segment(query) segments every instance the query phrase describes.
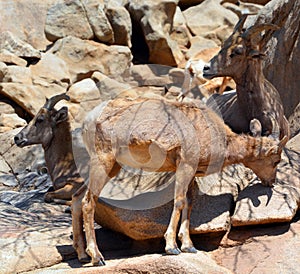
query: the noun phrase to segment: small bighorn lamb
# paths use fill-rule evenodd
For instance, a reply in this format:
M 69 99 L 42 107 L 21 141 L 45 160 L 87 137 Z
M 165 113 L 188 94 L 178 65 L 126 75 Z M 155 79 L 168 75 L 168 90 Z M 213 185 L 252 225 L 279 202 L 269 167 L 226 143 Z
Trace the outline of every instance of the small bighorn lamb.
M 27 126 L 22 129 L 14 138 L 14 140 L 17 146 L 22 147 L 35 144 L 41 144 L 44 150 L 45 161 L 53 184 L 54 191 L 45 193 L 45 201 L 48 202 L 54 201 L 54 202 L 71 204 L 70 203 L 73 194 L 81 187 L 84 182 L 77 170 L 73 155 L 72 146 L 72 139 L 67 107 L 63 107 L 58 111 L 53 107 L 61 100 L 69 100 L 69 96 L 64 93 L 45 100 L 47 101 Z
M 237 24 L 232 34 L 224 43 L 224 45 L 218 54 L 210 60 L 210 62 L 204 67 L 203 76 L 208 79 L 223 76 L 229 76 L 233 78 L 236 83 L 236 93 L 227 94 L 221 95 L 215 94 L 208 100 L 207 104 L 214 109 L 220 111 L 225 122 L 237 133 L 245 133 L 249 132 L 249 124 L 251 120 L 255 118 L 259 120 L 262 126 L 262 136 L 269 136 L 274 130 L 274 120 L 278 123 L 280 139 L 290 135 L 289 130 L 289 124 L 284 114 L 284 111 L 280 96 L 276 89 L 265 77 L 263 73 L 262 60 L 265 54 L 260 51 L 263 41 L 259 35 L 264 31 L 273 31 L 279 28 L 271 24 L 264 24 L 251 27 L 245 30 L 242 28 L 248 15 L 243 15 Z
M 91 159 L 90 166 L 89 185 L 82 202 L 82 207 L 87 245 L 87 253 L 91 256 L 93 265 L 104 265 L 104 259 L 97 246 L 94 228 L 94 219 L 95 205 L 101 191 L 110 178 L 115 176 L 123 165 L 154 172 L 174 171 L 176 175 L 173 212 L 165 235 L 166 245 L 165 249 L 168 254 L 178 254 L 182 252 L 196 252 L 189 234 L 189 227 L 191 208 L 187 195 L 188 188 L 195 176 L 204 176 L 221 170 L 226 166 L 237 163 L 241 163 L 253 170 L 265 185 L 271 186 L 275 182 L 277 166 L 281 159 L 281 151 L 287 140 L 286 135 L 281 141 L 266 137 L 255 137 L 248 135 L 233 133 L 229 127 L 225 125 L 221 118 L 206 106 L 169 101 L 165 99 L 145 98 L 140 97 L 134 100 L 129 98 L 117 98 L 102 104 L 87 116 L 83 125 L 83 137 Z M 181 250 L 177 247 L 176 240 L 177 228 L 181 215 L 181 224 L 178 235 L 181 242 Z M 256 119 L 251 123 L 260 123 Z

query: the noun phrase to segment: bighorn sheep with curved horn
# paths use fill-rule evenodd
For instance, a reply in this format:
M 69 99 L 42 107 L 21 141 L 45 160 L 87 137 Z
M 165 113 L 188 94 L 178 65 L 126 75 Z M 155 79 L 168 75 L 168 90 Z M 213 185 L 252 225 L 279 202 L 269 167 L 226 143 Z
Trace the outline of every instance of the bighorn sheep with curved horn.
M 257 118 L 261 122 L 262 128 L 262 134 L 266 136 L 270 135 L 273 130 L 274 124 L 274 120 L 278 123 L 280 131 L 280 138 L 290 135 L 288 121 L 284 115 L 284 111 L 280 96 L 276 89 L 265 77 L 263 73 L 262 60 L 265 55 L 260 50 L 263 40 L 257 41 L 262 31 L 273 31 L 278 29 L 277 25 L 265 24 L 251 27 L 243 31 L 243 25 L 248 15 L 243 15 L 237 24 L 231 36 L 225 41 L 224 45 L 218 54 L 210 60 L 210 62 L 204 67 L 203 76 L 209 79 L 222 76 L 229 76 L 233 78 L 236 83 L 236 93 L 227 94 L 221 95 L 215 94 L 208 100 L 207 105 L 211 106 L 214 110 L 220 111 L 226 124 L 228 124 L 236 133 L 249 132 L 249 123 L 253 118 Z
M 44 150 L 45 159 L 49 174 L 52 180 L 54 191 L 45 193 L 45 202 L 52 202 L 63 204 L 71 205 L 72 209 L 73 245 L 77 252 L 79 261 L 88 263 L 89 259 L 85 251 L 85 244 L 83 228 L 82 207 L 81 201 L 86 190 L 86 186 L 83 179 L 78 172 L 73 153 L 72 146 L 72 138 L 67 106 L 57 111 L 54 107 L 60 100 L 70 100 L 69 96 L 64 93 L 47 99 L 44 105 L 28 125 L 17 134 L 14 139 L 15 143 L 20 147 L 36 144 L 41 144 Z
M 247 135 L 238 135 L 225 125 L 221 118 L 208 107 L 169 101 L 165 99 L 138 98 L 134 100 L 129 98 L 117 98 L 106 103 L 106 105 L 101 107 L 101 113 L 97 113 L 97 108 L 87 116 L 83 126 L 83 137 L 91 159 L 90 166 L 89 185 L 82 202 L 82 206 L 87 245 L 87 253 L 91 256 L 93 265 L 104 265 L 104 259 L 97 246 L 94 228 L 94 219 L 95 205 L 102 189 L 111 177 L 115 176 L 123 165 L 155 172 L 174 171 L 176 175 L 173 212 L 165 235 L 166 245 L 165 249 L 168 254 L 178 254 L 182 252 L 196 252 L 189 234 L 189 222 L 191 206 L 187 198 L 187 192 L 190 184 L 195 176 L 204 176 L 222 170 L 225 166 L 236 163 L 242 163 L 253 170 L 265 185 L 272 185 L 275 180 L 277 165 L 281 158 L 281 151 L 287 140 L 286 136 L 280 141 L 265 137 L 255 137 Z M 179 231 L 179 238 L 182 243 L 181 252 L 176 243 L 176 232 L 181 214 L 181 225 Z
M 35 116 L 30 123 L 19 132 L 14 138 L 14 140 L 17 146 L 22 147 L 35 144 L 41 144 L 44 150 L 45 161 L 52 180 L 54 191 L 45 193 L 45 201 L 49 202 L 53 201 L 64 204 L 72 199 L 72 195 L 82 186 L 83 180 L 78 173 L 74 160 L 72 148 L 72 139 L 67 107 L 63 107 L 57 111 L 54 107 L 60 100 L 69 100 L 69 96 L 63 93 L 46 100 L 44 105 Z

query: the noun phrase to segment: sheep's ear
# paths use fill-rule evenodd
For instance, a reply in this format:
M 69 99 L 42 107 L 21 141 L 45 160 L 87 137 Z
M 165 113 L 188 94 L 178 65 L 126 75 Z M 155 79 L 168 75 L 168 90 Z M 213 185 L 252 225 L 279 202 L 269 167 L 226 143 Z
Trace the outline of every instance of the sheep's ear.
M 256 119 L 252 119 L 250 122 L 250 131 L 254 137 L 260 137 L 262 132 L 262 127 L 260 121 Z
M 54 117 L 54 119 L 56 123 L 57 124 L 58 124 L 67 120 L 68 118 L 68 108 L 64 106 L 65 107 L 63 107 L 59 110 L 57 112 Z

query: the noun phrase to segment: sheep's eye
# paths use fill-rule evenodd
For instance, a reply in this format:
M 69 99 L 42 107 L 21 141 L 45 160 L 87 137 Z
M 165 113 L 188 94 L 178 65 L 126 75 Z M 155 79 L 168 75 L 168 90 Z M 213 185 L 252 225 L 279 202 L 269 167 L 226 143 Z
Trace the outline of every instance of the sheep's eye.
M 230 55 L 231 58 L 237 55 L 242 55 L 244 52 L 244 50 L 242 46 L 239 46 L 235 48 L 234 49 Z
M 36 125 L 42 123 L 45 119 L 44 115 L 39 115 L 41 116 L 38 116 L 35 123 Z

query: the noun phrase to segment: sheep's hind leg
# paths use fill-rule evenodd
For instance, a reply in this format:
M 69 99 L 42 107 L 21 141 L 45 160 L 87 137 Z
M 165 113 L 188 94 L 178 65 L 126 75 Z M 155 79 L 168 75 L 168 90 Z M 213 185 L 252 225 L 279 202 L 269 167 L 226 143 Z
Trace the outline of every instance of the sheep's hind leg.
M 192 207 L 192 200 L 194 193 L 194 186 L 195 182 L 193 181 L 189 186 L 188 192 L 187 195 L 187 202 L 184 207 L 182 211 L 181 222 L 180 230 L 179 231 L 178 236 L 182 244 L 181 249 L 182 252 L 193 253 L 197 253 L 197 249 L 193 246 L 193 243 L 190 238 L 190 234 L 189 230 L 190 226 L 190 218 Z
M 84 185 L 73 195 L 72 200 L 72 218 L 73 240 L 73 246 L 77 253 L 78 259 L 81 263 L 87 263 L 91 260 L 85 251 L 86 246 L 85 243 L 83 228 L 82 202 L 82 200 L 85 194 L 86 190 L 86 185 Z
M 186 195 L 188 190 L 189 183 L 190 183 L 194 176 L 194 169 L 188 164 L 180 163 L 176 171 L 176 178 L 175 189 L 174 204 L 172 213 L 168 228 L 164 236 L 166 241 L 166 245 L 165 250 L 167 254 L 173 255 L 177 255 L 181 253 L 181 252 L 176 243 L 176 237 L 177 229 L 181 211 L 187 206 L 187 199 Z

